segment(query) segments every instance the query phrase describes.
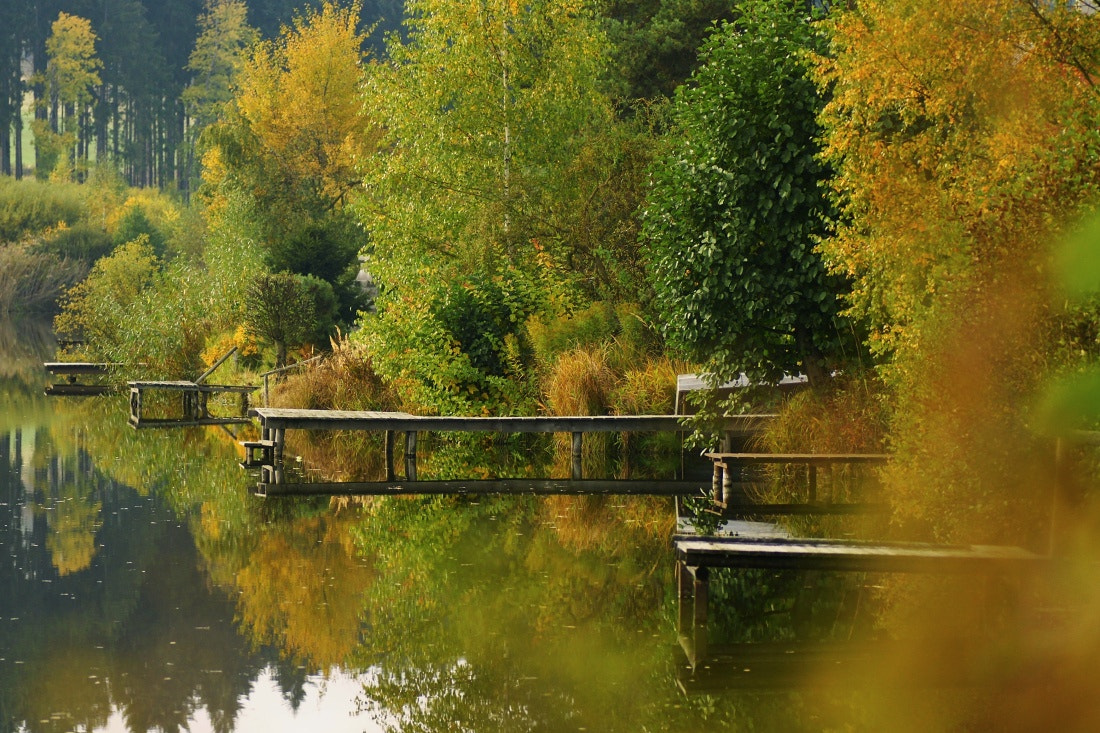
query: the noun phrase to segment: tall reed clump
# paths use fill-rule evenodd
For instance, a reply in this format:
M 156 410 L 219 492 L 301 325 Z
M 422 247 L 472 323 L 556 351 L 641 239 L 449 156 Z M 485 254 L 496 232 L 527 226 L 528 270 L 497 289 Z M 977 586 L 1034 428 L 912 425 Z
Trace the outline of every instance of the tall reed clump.
M 656 354 L 658 341 L 635 305 L 599 303 L 559 321 L 529 324 L 530 337 L 538 359 L 544 410 L 554 415 L 665 414 L 673 412 L 677 369 L 684 366 Z M 674 517 L 667 500 L 656 498 L 609 499 L 605 497 L 549 497 L 544 503 L 544 521 L 553 526 L 561 541 L 576 549 L 611 548 L 628 532 L 639 532 L 648 537 L 671 534 Z M 669 478 L 654 457 L 666 455 L 678 463 L 678 439 L 677 435 L 623 434 L 619 446 L 613 433 L 585 435 L 582 460 L 585 476 L 627 478 L 645 474 Z M 571 455 L 569 436 L 556 436 L 555 471 L 568 476 Z
M 59 225 L 74 225 L 84 216 L 88 189 L 73 183 L 48 183 L 31 179 L 18 180 L 0 176 L 0 242 L 17 242 L 28 236 Z
M 50 312 L 56 308 L 58 299 L 64 290 L 84 277 L 88 268 L 84 263 L 50 254 L 35 252 L 25 244 L 0 244 L 0 314 L 16 312 Z

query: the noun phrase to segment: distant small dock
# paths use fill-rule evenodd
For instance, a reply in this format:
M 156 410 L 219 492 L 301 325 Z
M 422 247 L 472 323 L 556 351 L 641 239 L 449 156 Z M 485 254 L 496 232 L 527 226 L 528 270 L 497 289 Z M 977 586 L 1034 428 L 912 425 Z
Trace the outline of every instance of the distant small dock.
M 130 389 L 130 410 L 129 423 L 136 428 L 163 427 L 181 427 L 248 423 L 249 395 L 259 387 L 252 385 L 217 385 L 186 381 L 133 381 L 127 383 Z M 178 395 L 181 410 L 177 415 L 148 416 L 146 396 L 148 392 L 166 392 Z M 233 395 L 237 397 L 238 411 L 234 414 L 225 415 L 211 414 L 210 399 L 222 395 Z
M 522 493 L 628 493 L 628 483 L 639 487 L 643 482 L 584 481 L 581 458 L 584 434 L 600 432 L 685 432 L 680 416 L 672 415 L 603 416 L 517 416 L 495 417 L 418 416 L 397 412 L 306 410 L 263 407 L 249 411 L 261 422 L 261 440 L 242 443 L 246 452 L 244 467 L 261 469 L 261 481 L 256 492 L 262 495 L 301 494 L 395 493 L 394 447 L 397 434 L 405 434 L 405 480 L 402 484 L 406 493 L 472 493 L 476 491 L 515 492 L 527 487 Z M 431 492 L 433 482 L 417 482 L 416 450 L 419 433 L 490 432 L 504 434 L 531 433 L 566 433 L 572 435 L 570 484 L 549 480 L 497 480 L 495 488 L 474 481 L 458 482 Z M 283 466 L 287 430 L 373 431 L 385 434 L 387 482 L 292 483 L 284 481 Z M 754 435 L 770 419 L 771 415 L 742 415 L 725 417 L 723 428 L 730 433 L 742 436 Z M 693 493 L 703 485 L 698 482 L 650 482 L 650 493 L 673 494 L 677 492 Z
M 96 362 L 46 362 L 42 365 L 49 374 L 65 378 L 64 382 L 48 385 L 45 390 L 45 394 L 53 396 L 90 396 L 99 395 L 118 390 L 118 386 L 105 382 L 112 369 L 120 366 L 119 364 Z

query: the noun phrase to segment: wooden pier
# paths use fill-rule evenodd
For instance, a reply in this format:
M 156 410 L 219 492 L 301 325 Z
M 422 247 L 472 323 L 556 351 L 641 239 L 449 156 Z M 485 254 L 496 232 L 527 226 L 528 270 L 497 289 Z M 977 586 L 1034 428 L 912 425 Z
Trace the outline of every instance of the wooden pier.
M 994 546 L 965 546 L 785 537 L 779 532 L 763 531 L 751 536 L 710 537 L 695 535 L 676 535 L 673 540 L 676 559 L 676 579 L 678 590 L 678 634 L 681 645 L 693 668 L 709 658 L 707 634 L 710 571 L 715 568 L 867 572 L 1007 575 L 1039 572 L 1049 569 L 1053 558 L 1016 547 Z
M 217 385 L 186 381 L 136 381 L 127 383 L 130 389 L 130 411 L 129 422 L 135 428 L 166 427 L 181 427 L 246 423 L 251 421 L 248 415 L 249 403 L 249 394 L 259 388 L 253 385 Z M 181 410 L 178 415 L 150 417 L 147 413 L 145 397 L 147 392 L 167 392 L 178 394 Z M 235 415 L 213 415 L 210 410 L 210 398 L 227 394 L 237 396 L 239 409 Z
M 103 380 L 110 374 L 111 369 L 119 366 L 118 364 L 97 362 L 44 362 L 43 367 L 51 374 L 65 378 L 65 382 L 48 385 L 45 389 L 45 394 L 53 396 L 89 396 L 100 395 L 119 390 L 118 386 L 107 383 Z
M 394 412 L 303 410 L 264 407 L 249 411 L 261 422 L 261 440 L 242 443 L 246 452 L 244 467 L 261 469 L 261 479 L 257 493 L 268 496 L 290 493 L 338 494 L 357 493 L 394 493 L 384 488 L 395 481 L 394 448 L 396 435 L 403 433 L 405 438 L 405 487 L 412 486 L 429 493 L 427 482 L 418 482 L 416 474 L 416 451 L 418 434 L 432 432 L 490 432 L 504 434 L 529 433 L 567 433 L 572 435 L 571 482 L 583 481 L 581 461 L 584 434 L 598 432 L 685 432 L 680 417 L 675 415 L 490 417 L 420 416 Z M 385 435 L 387 481 L 383 482 L 357 483 L 346 482 L 299 484 L 286 482 L 282 473 L 286 430 L 375 431 Z M 744 415 L 725 418 L 724 430 L 734 434 L 748 436 L 758 432 L 771 415 Z M 600 486 L 591 483 L 568 486 L 544 483 L 542 493 L 610 493 L 611 488 L 625 489 L 627 482 L 616 485 L 606 482 Z M 460 482 L 461 486 L 439 487 L 446 492 L 465 487 L 460 493 L 490 490 L 487 485 L 478 486 L 475 482 Z M 681 489 L 651 482 L 653 492 L 668 494 Z M 532 488 L 537 485 L 528 480 L 527 485 Z

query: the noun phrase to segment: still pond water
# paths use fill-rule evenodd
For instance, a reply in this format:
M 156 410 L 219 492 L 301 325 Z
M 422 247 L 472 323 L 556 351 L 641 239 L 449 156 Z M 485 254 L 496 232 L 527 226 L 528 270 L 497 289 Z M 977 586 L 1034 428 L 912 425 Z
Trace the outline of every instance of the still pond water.
M 222 428 L 135 431 L 129 426 L 123 397 L 53 398 L 44 396 L 42 361 L 53 359 L 55 346 L 45 324 L 0 326 L 0 731 L 453 731 L 654 731 L 884 729 L 935 730 L 962 693 L 955 689 L 872 694 L 842 685 L 745 684 L 743 674 L 696 685 L 677 639 L 673 557 L 659 530 L 672 511 L 672 504 L 650 499 L 644 511 L 625 512 L 631 498 L 596 500 L 542 498 L 400 499 L 341 506 L 325 500 L 261 500 L 249 493 L 255 478 L 238 468 L 237 436 Z M 860 623 L 843 580 L 771 574 L 715 578 L 711 641 L 765 642 L 810 635 L 819 641 L 850 639 Z M 465 447 L 456 454 L 439 453 L 436 470 L 477 460 Z M 809 603 L 798 601 L 808 587 L 815 594 Z

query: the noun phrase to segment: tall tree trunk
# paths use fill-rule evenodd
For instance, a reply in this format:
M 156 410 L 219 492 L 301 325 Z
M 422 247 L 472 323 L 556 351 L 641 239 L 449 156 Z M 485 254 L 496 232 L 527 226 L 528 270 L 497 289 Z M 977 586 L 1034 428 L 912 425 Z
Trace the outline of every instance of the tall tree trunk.
M 22 152 L 23 140 L 23 131 L 22 110 L 20 106 L 20 111 L 15 128 L 14 142 L 15 156 L 15 166 L 14 175 L 17 180 L 23 179 L 23 156 Z
M 97 94 L 93 113 L 94 119 L 95 157 L 98 164 L 108 159 L 107 146 L 108 142 L 107 137 L 109 109 L 108 104 L 109 86 L 104 82 L 100 87 Z

